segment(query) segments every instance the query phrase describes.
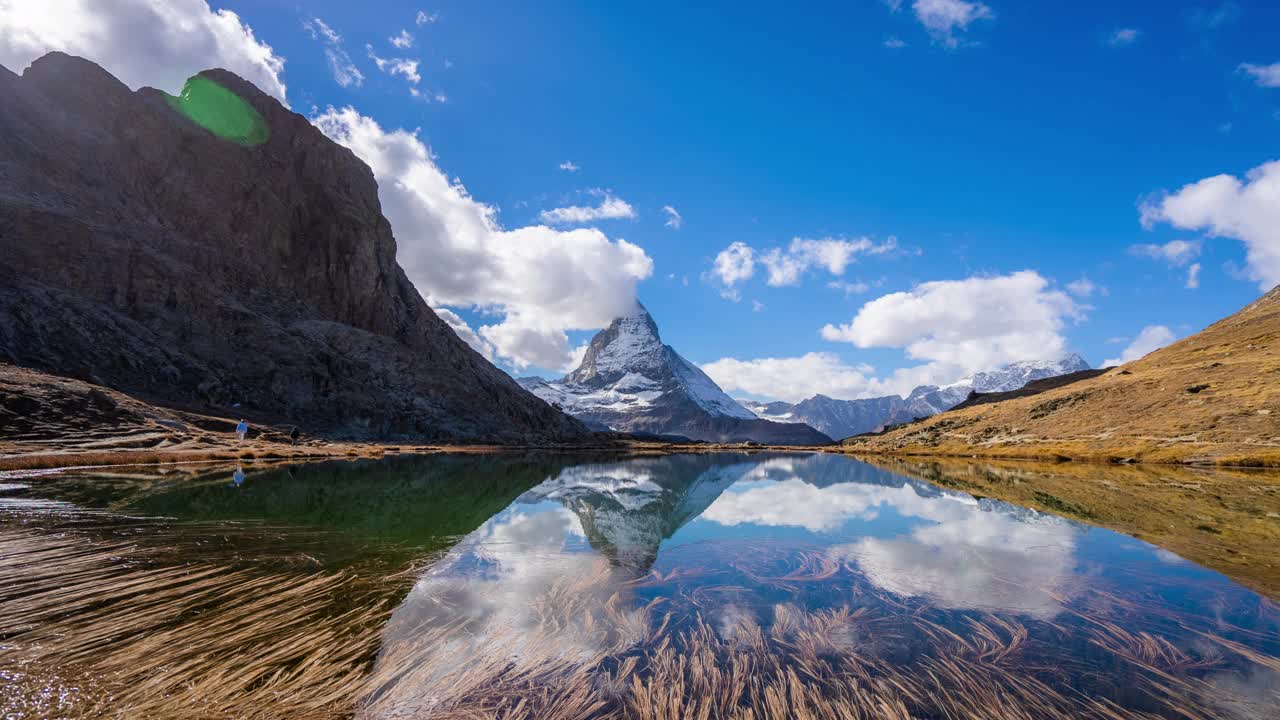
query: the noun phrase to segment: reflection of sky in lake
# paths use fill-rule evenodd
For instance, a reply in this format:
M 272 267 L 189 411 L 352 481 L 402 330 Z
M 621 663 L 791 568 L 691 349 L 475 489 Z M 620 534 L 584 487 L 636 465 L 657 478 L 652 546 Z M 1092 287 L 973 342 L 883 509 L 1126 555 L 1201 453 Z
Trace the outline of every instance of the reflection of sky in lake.
M 1120 593 L 1139 587 L 1142 598 L 1201 614 L 1223 612 L 1221 607 L 1198 607 L 1205 597 L 1226 591 L 1241 599 L 1253 595 L 1218 575 L 1140 541 L 1029 509 L 951 491 L 832 455 L 774 456 L 699 455 L 641 459 L 569 467 L 530 490 L 459 543 L 447 557 L 422 576 L 385 629 L 386 654 L 433 656 L 446 651 L 453 665 L 499 654 L 517 668 L 545 661 L 549 647 L 557 657 L 587 660 L 624 652 L 643 635 L 643 606 L 659 601 L 670 615 L 701 613 L 727 638 L 746 622 L 768 623 L 778 602 L 810 609 L 849 603 L 849 592 L 863 586 L 903 602 L 950 612 L 995 612 L 1033 621 L 1061 622 L 1073 598 L 1096 586 Z M 770 562 L 780 568 L 800 556 L 815 556 L 836 570 L 805 587 L 765 578 Z M 438 672 L 395 685 L 382 699 L 402 711 L 422 707 Z M 435 637 L 440 628 L 450 628 L 446 644 L 415 647 L 416 637 Z M 1227 675 L 1220 682 L 1266 684 L 1272 676 Z M 685 602 L 705 590 L 713 602 Z

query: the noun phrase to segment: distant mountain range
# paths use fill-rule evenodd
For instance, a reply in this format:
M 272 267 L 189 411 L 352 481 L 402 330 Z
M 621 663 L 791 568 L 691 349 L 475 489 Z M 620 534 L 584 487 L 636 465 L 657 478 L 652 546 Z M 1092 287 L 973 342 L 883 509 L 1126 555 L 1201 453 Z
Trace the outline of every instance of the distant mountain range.
M 611 429 L 626 432 L 684 436 L 696 440 L 719 442 L 753 441 L 768 444 L 828 444 L 831 438 L 802 423 L 761 419 L 726 394 L 701 370 L 662 342 L 657 325 L 645 308 L 638 303 L 634 313 L 617 319 L 594 336 L 579 367 L 559 380 L 525 377 L 518 381 L 525 389 L 597 429 Z
M 834 438 L 843 438 L 877 430 L 886 426 L 938 414 L 964 402 L 973 392 L 984 393 L 1006 392 L 1016 390 L 1033 381 L 1089 369 L 1089 364 L 1076 354 L 1070 354 L 1059 360 L 1015 362 L 996 370 L 979 372 L 946 386 L 918 386 L 905 398 L 896 395 L 854 400 L 838 400 L 820 394 L 794 404 L 779 401 L 766 403 L 743 401 L 742 405 L 761 418 L 778 422 L 805 423 Z

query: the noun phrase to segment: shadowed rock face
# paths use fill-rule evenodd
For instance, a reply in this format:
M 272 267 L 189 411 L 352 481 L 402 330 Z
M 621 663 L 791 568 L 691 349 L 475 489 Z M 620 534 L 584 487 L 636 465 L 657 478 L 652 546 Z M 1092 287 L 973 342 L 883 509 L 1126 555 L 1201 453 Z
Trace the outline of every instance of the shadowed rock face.
M 291 421 L 353 437 L 519 441 L 572 440 L 586 435 L 585 427 L 534 397 L 468 347 L 431 311 L 396 262 L 396 242 L 379 206 L 376 183 L 368 167 L 305 120 L 237 76 L 219 69 L 200 74 L 246 101 L 265 120 L 267 138 L 256 146 L 219 137 L 182 114 L 164 93 L 148 88 L 133 92 L 101 68 L 85 60 L 54 52 L 35 62 L 22 76 L 0 73 L 0 360 L 77 376 L 163 402 L 226 406 L 238 403 Z

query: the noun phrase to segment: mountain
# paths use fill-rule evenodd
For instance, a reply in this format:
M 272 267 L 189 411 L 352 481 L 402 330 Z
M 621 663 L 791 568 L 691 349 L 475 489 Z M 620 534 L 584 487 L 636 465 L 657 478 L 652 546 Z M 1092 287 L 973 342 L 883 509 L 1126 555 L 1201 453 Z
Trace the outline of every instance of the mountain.
M 844 445 L 853 452 L 1099 459 L 1116 461 L 1181 462 L 1280 466 L 1280 327 L 1280 290 L 1279 286 L 1240 311 L 1191 336 L 1107 372 L 1031 395 L 955 410 L 876 436 L 849 438 Z
M 380 207 L 373 172 L 352 153 L 243 79 L 221 69 L 193 76 L 178 98 L 147 87 L 134 92 L 91 61 L 53 52 L 34 62 L 21 76 L 0 69 L 0 361 L 91 381 L 159 404 L 237 412 L 242 408 L 339 436 L 513 442 L 574 440 L 588 436 L 587 428 L 537 399 L 467 346 L 426 304 L 396 262 L 396 241 Z
M 1070 354 L 1056 361 L 1025 361 L 1012 363 L 996 370 L 979 372 L 946 386 L 918 386 L 905 398 L 894 395 L 858 400 L 840 400 L 818 395 L 795 404 L 780 402 L 743 404 L 759 417 L 779 422 L 804 422 L 832 437 L 843 438 L 874 431 L 886 426 L 938 414 L 966 401 L 972 393 L 998 393 L 1014 391 L 1031 382 L 1089 369 L 1088 364 L 1078 355 Z
M 832 440 L 805 424 L 773 422 L 761 419 L 729 397 L 702 371 L 662 342 L 657 325 L 645 308 L 638 303 L 635 312 L 617 319 L 592 338 L 580 366 L 561 379 L 550 381 L 539 378 L 522 378 L 519 382 L 523 387 L 595 428 L 628 432 L 676 435 L 712 442 L 754 441 L 766 444 L 827 444 Z

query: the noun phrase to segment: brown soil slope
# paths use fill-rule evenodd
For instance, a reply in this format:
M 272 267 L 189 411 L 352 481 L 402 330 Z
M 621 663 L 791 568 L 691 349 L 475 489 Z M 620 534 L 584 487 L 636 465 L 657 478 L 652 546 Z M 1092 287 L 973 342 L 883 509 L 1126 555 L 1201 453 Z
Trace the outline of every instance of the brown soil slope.
M 1102 375 L 1036 395 L 952 411 L 880 435 L 849 438 L 843 448 L 850 452 L 1043 458 L 1063 458 L 1120 461 L 1204 463 L 1280 466 L 1280 290 L 1279 286 L 1245 308 L 1199 333 Z

